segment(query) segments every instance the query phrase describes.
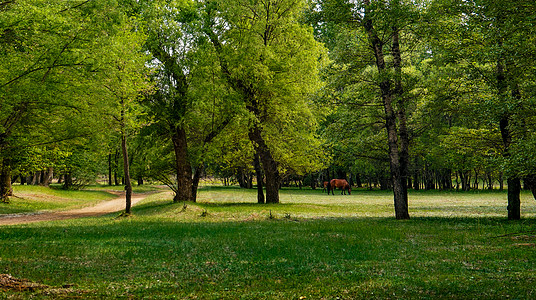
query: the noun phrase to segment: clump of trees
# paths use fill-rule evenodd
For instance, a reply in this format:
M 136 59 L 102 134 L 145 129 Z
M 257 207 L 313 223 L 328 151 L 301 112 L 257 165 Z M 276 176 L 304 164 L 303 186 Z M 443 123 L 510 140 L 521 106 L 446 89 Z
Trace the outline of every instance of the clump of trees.
M 237 178 L 241 186 L 252 188 L 256 180 L 259 203 L 278 203 L 281 183 L 293 181 L 315 188 L 318 181 L 347 176 L 350 183 L 392 189 L 396 219 L 409 219 L 408 189 L 450 189 L 491 188 L 507 179 L 508 218 L 520 219 L 520 192 L 522 183 L 536 194 L 536 170 L 534 162 L 535 55 L 534 1 L 523 0 L 510 3 L 494 0 L 375 1 L 324 0 L 182 1 L 171 0 L 141 1 L 88 1 L 57 3 L 38 3 L 24 0 L 0 3 L 0 101 L 0 199 L 7 202 L 13 180 L 46 184 L 58 173 L 67 189 L 106 173 L 110 184 L 118 184 L 121 177 L 130 195 L 130 176 L 142 184 L 145 178 L 165 182 L 175 193 L 174 201 L 195 201 L 200 178 L 205 174 Z

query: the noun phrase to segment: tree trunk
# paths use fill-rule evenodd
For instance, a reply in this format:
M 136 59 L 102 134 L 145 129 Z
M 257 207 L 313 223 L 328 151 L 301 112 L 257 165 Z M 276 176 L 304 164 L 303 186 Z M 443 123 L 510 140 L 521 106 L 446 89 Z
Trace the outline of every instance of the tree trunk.
M 265 199 L 263 189 L 263 176 L 261 167 L 258 153 L 256 152 L 255 151 L 254 160 L 254 167 L 256 175 L 257 185 L 257 196 L 258 202 L 259 204 L 263 204 L 265 203 Z
M 108 185 L 111 186 L 113 185 L 112 180 L 112 153 L 108 154 Z
M 53 177 L 54 170 L 53 167 L 48 167 L 46 171 L 44 173 L 43 171 L 42 181 L 42 185 L 46 187 L 48 187 L 52 181 Z
M 37 171 L 33 173 L 33 175 L 31 183 L 33 185 L 38 185 L 38 184 L 40 181 L 40 174 L 42 174 L 38 171 Z
M 10 167 L 2 164 L 0 164 L 0 202 L 4 203 L 8 203 L 9 201 L 9 197 L 13 195 L 13 191 L 11 181 L 11 171 Z
M 117 170 L 119 165 L 118 158 L 119 155 L 117 150 L 115 151 L 114 160 L 114 179 L 114 184 L 115 186 L 119 185 L 119 178 Z
M 73 187 L 72 172 L 73 171 L 69 170 L 64 174 L 64 178 L 63 189 L 67 190 L 72 188 Z
M 192 196 L 191 200 L 192 202 L 196 202 L 197 196 L 198 187 L 201 175 L 203 171 L 204 167 L 203 165 L 200 165 L 195 168 L 192 181 L 192 188 L 191 186 L 192 192 Z
M 128 151 L 126 143 L 126 137 L 123 132 L 121 140 L 121 145 L 123 158 L 124 180 L 126 196 L 126 202 L 125 213 L 130 215 L 131 211 L 132 187 L 130 177 L 129 163 L 128 156 Z
M 400 185 L 400 192 L 399 199 L 395 205 L 396 219 L 409 219 L 408 196 L 409 159 L 409 135 L 407 127 L 406 112 L 403 87 L 402 84 L 402 61 L 399 40 L 399 29 L 393 25 L 392 49 L 395 72 L 395 81 L 394 94 L 398 99 L 399 105 L 397 113 L 397 117 L 399 124 L 399 138 L 400 142 L 399 155 L 400 182 L 397 184 Z M 396 123 L 394 126 L 396 134 Z
M 521 187 L 520 178 L 507 178 L 508 190 L 508 204 L 507 208 L 508 212 L 508 220 L 520 220 L 521 217 L 520 212 L 520 205 L 521 207 L 520 199 L 520 195 Z
M 380 83 L 381 96 L 384 108 L 385 118 L 385 124 L 387 133 L 389 150 L 389 156 L 391 175 L 391 182 L 393 187 L 395 214 L 396 219 L 409 219 L 408 201 L 407 192 L 407 144 L 407 136 L 401 137 L 401 147 L 399 150 L 396 122 L 397 117 L 393 105 L 394 95 L 402 93 L 399 89 L 400 78 L 395 79 L 395 88 L 393 89 L 391 82 L 387 77 L 386 65 L 383 50 L 383 43 L 378 36 L 374 28 L 373 22 L 370 16 L 371 12 L 367 9 L 370 5 L 370 1 L 364 0 L 365 8 L 364 28 L 368 35 L 376 61 L 376 65 L 381 77 L 384 77 Z M 394 27 L 393 42 L 393 52 L 395 68 L 395 73 L 399 73 L 400 63 L 400 54 L 398 42 L 398 30 Z M 405 127 L 405 115 L 400 121 Z M 403 112 L 403 105 L 401 105 L 399 116 Z M 408 135 L 404 127 L 402 135 Z
M 256 123 L 249 131 L 249 137 L 253 144 L 256 152 L 259 156 L 260 161 L 262 164 L 263 169 L 266 180 L 266 203 L 279 203 L 279 199 L 280 177 L 277 166 L 277 162 L 273 158 L 271 153 L 262 136 L 259 126 Z
M 186 201 L 193 201 L 192 192 L 192 169 L 188 159 L 187 145 L 186 132 L 184 128 L 180 126 L 177 126 L 174 131 L 172 135 L 172 140 L 174 148 L 176 165 L 177 179 L 177 192 L 174 198 L 173 202 Z

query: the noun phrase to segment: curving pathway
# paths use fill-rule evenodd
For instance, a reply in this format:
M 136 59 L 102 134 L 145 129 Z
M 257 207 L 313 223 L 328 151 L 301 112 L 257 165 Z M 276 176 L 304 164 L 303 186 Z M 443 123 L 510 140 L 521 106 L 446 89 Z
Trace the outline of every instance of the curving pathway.
M 125 209 L 125 193 L 123 192 L 119 193 L 111 192 L 119 197 L 111 200 L 103 201 L 93 206 L 63 211 L 38 213 L 34 214 L 13 214 L 0 216 L 0 225 L 13 225 L 31 223 L 44 221 L 48 221 L 69 219 L 98 216 L 106 214 L 120 211 Z M 140 201 L 146 198 L 150 193 L 144 194 L 132 194 L 132 205 L 133 206 Z

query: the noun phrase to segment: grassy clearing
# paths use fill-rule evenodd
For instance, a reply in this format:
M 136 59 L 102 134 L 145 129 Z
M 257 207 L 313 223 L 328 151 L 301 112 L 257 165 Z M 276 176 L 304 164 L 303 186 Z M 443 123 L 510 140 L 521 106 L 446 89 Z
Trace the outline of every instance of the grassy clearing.
M 392 218 L 391 193 L 360 191 L 349 197 L 324 195 L 317 191 L 282 190 L 281 205 L 255 205 L 255 192 L 229 188 L 206 188 L 201 189 L 198 204 L 171 204 L 171 195 L 164 193 L 151 196 L 134 209 L 134 217 L 117 219 L 111 216 L 5 227 L 0 227 L 0 272 L 57 287 L 70 286 L 59 294 L 48 291 L 22 292 L 5 291 L 0 297 L 28 298 L 50 298 L 78 296 L 86 298 L 113 298 L 286 299 L 328 299 L 443 298 L 460 299 L 535 298 L 536 260 L 535 201 L 524 195 L 524 220 L 516 222 L 505 221 L 505 195 L 498 193 L 458 193 L 424 192 L 411 194 L 411 221 L 397 221 Z
M 11 203 L 7 204 L 0 204 L 0 214 L 31 213 L 40 211 L 57 210 L 63 210 L 91 205 L 100 201 L 114 198 L 115 196 L 104 191 L 67 191 L 57 187 L 50 188 L 39 186 L 27 186 L 13 185 L 15 197 L 11 197 Z

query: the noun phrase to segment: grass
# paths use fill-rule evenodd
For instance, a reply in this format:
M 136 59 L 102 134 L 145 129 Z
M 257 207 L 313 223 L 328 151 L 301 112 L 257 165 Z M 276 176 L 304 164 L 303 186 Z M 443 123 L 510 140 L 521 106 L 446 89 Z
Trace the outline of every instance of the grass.
M 536 232 L 535 227 L 536 201 L 523 193 L 523 221 L 505 221 L 505 193 L 491 192 L 454 193 L 444 192 L 413 192 L 410 196 L 411 220 L 397 221 L 393 219 L 392 196 L 389 192 L 371 191 L 356 191 L 350 196 L 328 196 L 318 191 L 290 189 L 281 190 L 281 205 L 257 205 L 255 191 L 217 187 L 205 187 L 199 191 L 198 204 L 171 203 L 171 195 L 164 193 L 152 195 L 134 209 L 134 217 L 117 219 L 113 216 L 0 227 L 0 272 L 57 287 L 70 287 L 30 292 L 3 291 L 0 298 L 51 298 L 66 297 L 99 298 L 195 299 L 426 299 L 492 299 L 503 298 L 526 299 L 535 298 L 536 268 Z

